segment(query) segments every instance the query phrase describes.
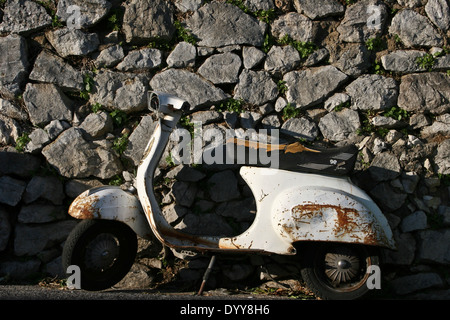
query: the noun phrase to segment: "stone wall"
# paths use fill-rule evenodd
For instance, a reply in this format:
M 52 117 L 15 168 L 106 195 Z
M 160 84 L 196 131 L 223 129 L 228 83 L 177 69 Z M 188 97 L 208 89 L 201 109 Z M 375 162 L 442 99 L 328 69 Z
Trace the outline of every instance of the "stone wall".
M 328 0 L 256 0 L 210 1 L 201 0 L 57 1 L 6 0 L 1 2 L 0 79 L 0 282 L 23 280 L 31 277 L 63 275 L 60 261 L 62 243 L 77 222 L 67 215 L 68 204 L 84 189 L 103 184 L 132 186 L 136 167 L 157 119 L 147 109 L 147 90 L 170 92 L 189 100 L 192 108 L 182 124 L 188 129 L 194 121 L 202 121 L 205 128 L 228 129 L 279 129 L 284 140 L 324 146 L 358 144 L 360 151 L 352 179 L 372 196 L 387 216 L 395 235 L 399 251 L 387 253 L 387 268 L 383 270 L 384 288 L 389 296 L 449 297 L 450 231 L 450 47 L 448 40 L 450 25 L 449 0 L 346 1 Z M 254 198 L 234 167 L 223 170 L 200 165 L 175 165 L 169 147 L 158 169 L 158 192 L 166 219 L 177 228 L 193 233 L 236 234 L 246 229 L 254 218 Z M 288 277 L 298 271 L 294 262 L 282 257 L 244 257 L 222 260 L 212 279 L 215 284 L 241 283 L 254 278 Z M 138 260 L 123 285 L 133 285 L 133 278 L 145 286 L 154 284 L 158 268 L 162 266 L 150 244 L 141 239 Z M 208 260 L 193 259 L 179 273 L 180 278 L 192 282 L 200 279 Z

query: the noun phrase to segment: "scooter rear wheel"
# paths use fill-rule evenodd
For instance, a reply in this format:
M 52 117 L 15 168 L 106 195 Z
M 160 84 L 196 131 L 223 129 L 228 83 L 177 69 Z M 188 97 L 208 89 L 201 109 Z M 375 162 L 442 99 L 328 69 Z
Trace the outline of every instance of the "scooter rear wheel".
M 323 299 L 336 300 L 349 300 L 358 299 L 364 296 L 370 290 L 366 284 L 370 274 L 367 272 L 370 266 L 379 265 L 379 256 L 378 251 L 374 248 L 361 245 L 321 243 L 308 247 L 303 256 L 303 266 L 301 272 L 302 278 L 305 282 L 308 288 L 314 292 L 319 297 Z
M 107 289 L 119 282 L 128 272 L 134 262 L 137 250 L 137 238 L 135 233 L 125 224 L 117 221 L 99 220 L 83 220 L 72 230 L 67 239 L 64 246 L 62 256 L 63 270 L 67 270 L 68 266 L 75 265 L 80 268 L 81 278 L 80 284 L 82 289 L 94 291 Z

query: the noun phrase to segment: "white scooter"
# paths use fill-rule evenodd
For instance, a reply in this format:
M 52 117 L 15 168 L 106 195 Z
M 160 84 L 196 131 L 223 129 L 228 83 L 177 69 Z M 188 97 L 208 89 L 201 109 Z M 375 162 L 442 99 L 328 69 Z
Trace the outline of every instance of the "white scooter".
M 65 271 L 70 265 L 77 265 L 81 271 L 81 288 L 88 290 L 100 290 L 108 288 L 120 281 L 129 271 L 134 261 L 137 249 L 137 236 L 150 239 L 156 238 L 164 245 L 171 248 L 212 254 L 210 269 L 217 253 L 244 253 L 288 255 L 300 255 L 301 275 L 307 286 L 317 295 L 325 299 L 356 299 L 364 295 L 369 289 L 367 283 L 372 271 L 379 267 L 380 248 L 396 249 L 392 232 L 384 215 L 370 197 L 362 190 L 353 184 L 346 175 L 354 167 L 357 151 L 354 147 L 323 149 L 307 148 L 299 143 L 258 145 L 236 139 L 227 142 L 247 149 L 264 148 L 269 152 L 279 152 L 278 169 L 262 165 L 243 165 L 240 169 L 240 174 L 250 187 L 256 202 L 256 213 L 254 221 L 247 230 L 238 236 L 226 237 L 192 235 L 176 229 L 167 222 L 162 213 L 153 190 L 154 174 L 169 140 L 170 135 L 188 105 L 186 101 L 171 95 L 149 92 L 149 107 L 158 113 L 159 122 L 150 139 L 137 171 L 136 182 L 137 194 L 114 186 L 102 186 L 85 191 L 76 198 L 70 206 L 69 213 L 72 217 L 82 220 L 69 235 L 63 250 L 63 267 Z M 203 278 L 200 295 L 207 277 Z

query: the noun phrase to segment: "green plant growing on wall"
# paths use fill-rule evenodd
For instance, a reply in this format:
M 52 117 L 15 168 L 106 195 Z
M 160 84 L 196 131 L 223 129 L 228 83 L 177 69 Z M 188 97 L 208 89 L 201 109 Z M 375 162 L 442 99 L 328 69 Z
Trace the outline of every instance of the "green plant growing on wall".
M 119 127 L 125 125 L 128 121 L 128 116 L 124 111 L 120 110 L 115 110 L 111 112 L 110 113 L 110 117 L 111 115 L 115 127 Z
M 223 103 L 219 106 L 219 110 L 223 111 L 227 111 L 236 113 L 240 113 L 243 111 L 243 107 L 245 102 L 241 99 L 237 100 L 232 98 Z
M 288 88 L 286 84 L 286 81 L 280 80 L 277 83 L 277 87 L 280 94 L 283 94 L 287 92 Z
M 288 35 L 287 34 L 277 41 L 281 45 L 290 45 L 298 51 L 302 59 L 305 59 L 316 50 L 317 50 L 317 46 L 314 43 L 310 42 L 305 42 L 294 40 Z
M 382 115 L 386 117 L 390 117 L 394 119 L 399 121 L 401 120 L 405 120 L 409 118 L 409 113 L 405 110 L 402 109 L 397 106 L 393 106 L 388 110 L 384 112 L 383 113 Z
M 436 55 L 430 54 L 428 53 L 421 57 L 418 57 L 416 60 L 417 65 L 424 69 L 428 71 L 432 71 L 434 65 L 436 61 L 435 56 Z
M 28 133 L 24 133 L 19 137 L 17 138 L 16 143 L 15 149 L 20 152 L 23 152 L 26 146 L 31 140 L 29 137 Z
M 177 31 L 177 38 L 181 40 L 189 43 L 193 45 L 196 45 L 197 41 L 197 38 L 193 35 L 185 28 L 182 25 L 180 21 L 176 21 L 175 20 L 174 25 Z
M 120 156 L 124 151 L 125 151 L 128 144 L 128 133 L 124 133 L 121 137 L 115 139 L 113 143 L 113 147 L 112 148 L 118 152 Z
M 371 38 L 367 40 L 365 44 L 369 51 L 378 51 L 383 49 L 384 44 L 382 39 L 378 37 L 374 37 L 376 38 Z
M 88 73 L 83 77 L 84 91 L 83 89 L 80 93 L 80 97 L 85 100 L 89 100 L 89 95 L 92 91 L 94 87 L 94 81 L 92 75 Z
M 283 108 L 282 113 L 282 119 L 285 121 L 291 118 L 293 118 L 298 117 L 301 113 L 300 109 L 297 108 L 290 103 L 289 103 Z

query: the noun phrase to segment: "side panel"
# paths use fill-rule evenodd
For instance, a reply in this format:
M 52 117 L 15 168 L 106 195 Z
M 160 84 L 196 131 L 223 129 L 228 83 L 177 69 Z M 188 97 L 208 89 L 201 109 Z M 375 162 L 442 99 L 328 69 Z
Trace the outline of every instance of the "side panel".
M 120 221 L 126 224 L 141 237 L 149 239 L 152 238 L 152 233 L 145 216 L 138 198 L 132 194 L 123 190 L 119 187 L 107 186 L 93 188 L 86 191 L 81 194 L 74 200 L 69 208 L 69 215 L 77 219 L 98 219 L 115 220 Z

